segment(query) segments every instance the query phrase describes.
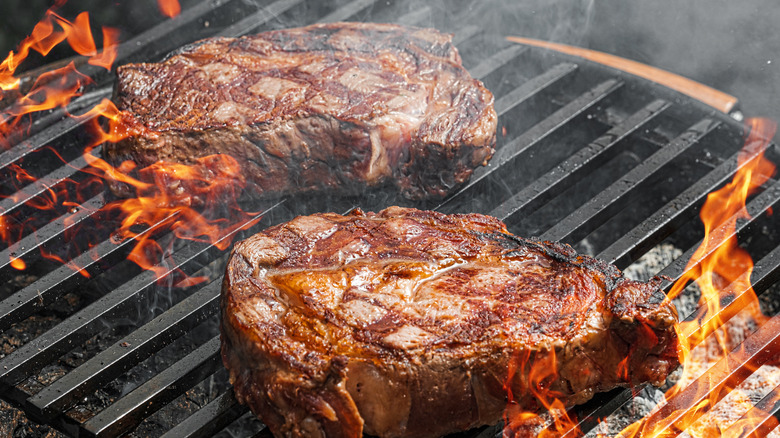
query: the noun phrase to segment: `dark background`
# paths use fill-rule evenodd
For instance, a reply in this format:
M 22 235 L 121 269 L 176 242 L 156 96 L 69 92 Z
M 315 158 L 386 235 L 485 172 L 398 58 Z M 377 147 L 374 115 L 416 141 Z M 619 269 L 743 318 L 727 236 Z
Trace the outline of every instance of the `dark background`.
M 441 0 L 433 4 L 440 10 L 457 10 L 456 15 L 472 15 L 474 20 L 504 33 L 538 38 L 575 45 L 611 53 L 662 68 L 691 78 L 738 97 L 745 116 L 762 116 L 780 120 L 780 13 L 776 0 L 685 0 L 527 0 L 507 1 L 500 5 L 495 1 L 465 0 Z M 80 11 L 89 10 L 95 30 L 101 25 L 117 27 L 125 40 L 164 19 L 156 7 L 156 0 L 69 0 L 59 10 L 64 17 L 73 18 Z M 0 20 L 0 53 L 9 53 L 30 31 L 53 0 L 4 0 Z M 184 8 L 198 0 L 180 0 Z M 64 50 L 53 53 L 53 57 L 70 55 Z M 32 61 L 26 68 L 34 67 L 38 61 Z

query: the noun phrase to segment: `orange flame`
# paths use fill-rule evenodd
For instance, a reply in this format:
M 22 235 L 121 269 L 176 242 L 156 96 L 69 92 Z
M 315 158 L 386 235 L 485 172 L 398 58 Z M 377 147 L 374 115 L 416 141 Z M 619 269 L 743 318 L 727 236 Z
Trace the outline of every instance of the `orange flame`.
M 763 150 L 776 132 L 776 123 L 765 119 L 750 119 L 747 123 L 749 134 L 739 157 L 739 169 L 730 183 L 708 196 L 700 214 L 705 230 L 703 241 L 688 263 L 685 274 L 674 284 L 668 295 L 672 298 L 678 296 L 691 280 L 695 280 L 701 292 L 700 305 L 703 309 L 696 319 L 679 323 L 678 332 L 681 345 L 680 361 L 685 369 L 681 381 L 665 394 L 668 401 L 698 376 L 706 364 L 726 356 L 739 340 L 731 340 L 729 331 L 721 329 L 731 320 L 731 324 L 738 322 L 732 311 L 721 311 L 722 298 L 737 291 L 744 291 L 739 299 L 744 308 L 743 317 L 761 326 L 768 318 L 761 313 L 756 295 L 749 283 L 754 264 L 750 255 L 738 245 L 735 232 L 737 220 L 750 218 L 745 208 L 747 199 L 775 173 L 775 165 L 763 156 Z M 702 425 L 700 418 L 720 401 L 717 397 L 720 391 L 714 391 L 702 385 L 700 396 L 708 396 L 697 406 L 692 406 L 681 412 L 682 418 L 673 426 L 677 430 L 688 430 L 693 437 L 723 437 L 727 425 L 720 426 L 716 424 Z M 665 436 L 670 425 L 660 420 L 657 424 L 635 423 L 620 433 L 622 437 L 646 437 Z M 742 418 L 741 424 L 728 428 L 729 435 L 740 436 L 738 431 L 763 420 L 757 412 L 758 417 Z M 746 413 L 752 406 L 748 398 L 727 400 L 730 409 Z
M 76 53 L 88 57 L 87 63 L 110 70 L 117 53 L 118 31 L 110 28 L 102 28 L 104 49 L 98 52 L 90 28 L 88 12 L 80 13 L 72 23 L 54 12 L 54 8 L 61 6 L 65 1 L 61 1 L 47 11 L 44 18 L 35 26 L 30 36 L 23 40 L 16 52 L 11 52 L 0 65 L 0 87 L 3 92 L 21 92 L 21 80 L 14 75 L 18 67 L 29 56 L 31 49 L 45 56 L 59 43 L 66 41 Z M 10 146 L 9 134 L 25 132 L 25 128 L 21 124 L 25 115 L 65 106 L 75 97 L 79 96 L 84 86 L 92 83 L 90 78 L 77 71 L 76 64 L 72 62 L 66 66 L 40 75 L 30 89 L 0 114 L 0 143 L 6 148 Z M 4 99 L 4 93 L 0 93 L 0 100 Z
M 504 387 L 508 396 L 508 404 L 504 414 L 504 422 L 503 437 L 508 438 L 517 438 L 525 436 L 533 436 L 545 438 L 551 438 L 560 436 L 570 429 L 577 427 L 577 422 L 575 418 L 570 417 L 565 405 L 560 401 L 562 394 L 552 389 L 552 385 L 559 377 L 555 351 L 534 353 L 526 349 L 523 353 L 515 355 L 515 359 L 510 361 L 508 369 L 508 381 Z M 545 419 L 535 409 L 528 410 L 528 403 L 518 403 L 512 389 L 512 387 L 527 387 L 526 394 L 516 394 L 521 397 L 533 397 L 550 416 L 550 419 Z M 511 384 L 511 379 L 526 378 L 527 382 L 517 386 Z
M 734 318 L 737 311 L 720 309 L 725 295 L 736 296 L 733 308 L 745 309 L 739 315 L 760 326 L 769 319 L 760 312 L 757 297 L 750 284 L 753 262 L 748 253 L 738 246 L 735 233 L 737 221 L 749 218 L 745 203 L 775 172 L 774 164 L 762 156 L 777 127 L 775 123 L 765 119 L 749 119 L 746 126 L 748 133 L 744 146 L 738 157 L 738 170 L 730 183 L 708 196 L 700 214 L 705 230 L 704 240 L 690 260 L 684 274 L 672 287 L 667 299 L 677 297 L 689 282 L 695 280 L 701 291 L 700 307 L 704 310 L 693 320 L 680 323 L 677 328 L 681 344 L 680 363 L 684 364 L 684 373 L 678 384 L 666 393 L 667 400 L 673 397 L 710 364 L 725 356 L 742 339 L 731 339 L 723 324 L 735 324 L 745 319 Z M 509 365 L 510 380 L 515 373 L 527 373 L 529 395 L 533 395 L 550 414 L 551 420 L 546 420 L 539 414 L 520 408 L 521 404 L 516 401 L 509 384 L 505 385 L 509 402 L 505 415 L 504 437 L 582 435 L 577 422 L 568 416 L 559 394 L 549 390 L 550 382 L 558 378 L 554 354 L 531 363 L 527 354 Z M 667 432 L 671 422 L 659 417 L 655 425 L 643 420 L 628 427 L 620 433 L 620 437 L 641 437 L 672 436 L 685 429 L 692 437 L 741 436 L 742 431 L 755 429 L 767 417 L 754 407 L 747 397 L 730 396 L 723 400 L 732 412 L 746 413 L 742 418 L 730 426 L 726 424 L 706 423 L 700 417 L 719 402 L 718 395 L 721 391 L 712 391 L 703 384 L 699 395 L 707 396 L 696 406 L 687 407 L 682 418 L 671 428 L 676 432 Z M 626 377 L 628 370 L 628 359 L 619 364 L 616 371 L 619 377 Z M 728 387 L 737 387 L 736 382 Z M 770 418 L 769 423 L 778 423 Z
M 168 272 L 161 260 L 169 255 L 169 250 L 155 240 L 156 235 L 138 229 L 169 231 L 177 238 L 209 243 L 224 251 L 232 241 L 223 237 L 257 222 L 258 214 L 244 211 L 238 207 L 237 201 L 244 185 L 238 163 L 229 156 L 218 155 L 200 158 L 192 166 L 161 162 L 140 170 L 135 163 L 128 161 L 115 167 L 92 153 L 103 143 L 116 142 L 133 135 L 155 136 L 120 112 L 110 100 L 104 100 L 84 114 L 70 116 L 84 122 L 91 139 L 83 156 L 89 167 L 79 170 L 90 175 L 84 182 L 68 180 L 62 184 L 78 185 L 74 190 L 46 188 L 45 193 L 27 202 L 30 206 L 43 210 L 78 207 L 79 203 L 69 198 L 73 191 L 82 199 L 82 191 L 96 191 L 92 186 L 119 185 L 134 196 L 108 203 L 99 213 L 100 217 L 113 218 L 108 222 L 121 224 L 111 238 L 117 243 L 130 239 L 137 241 L 127 258 L 156 273 L 160 278 Z M 14 91 L 20 96 L 0 114 L 0 142 L 7 146 L 11 135 L 23 136 L 26 130 L 21 122 L 32 113 L 66 106 L 92 80 L 79 72 L 74 62 L 40 76 L 25 94 L 21 95 L 22 81 L 13 75 L 32 49 L 45 57 L 56 45 L 66 41 L 75 52 L 88 58 L 85 62 L 110 70 L 117 54 L 118 31 L 103 27 L 104 50 L 98 52 L 89 24 L 89 15 L 84 11 L 71 22 L 53 12 L 66 1 L 58 0 L 23 42 L 0 65 L 0 85 L 3 91 Z M 0 238 L 9 244 L 16 242 L 30 229 L 26 221 L 0 212 Z M 17 188 L 40 183 L 20 166 L 15 164 L 7 168 L 16 175 Z M 87 276 L 87 272 L 65 256 L 41 249 L 43 257 L 65 264 Z M 159 5 L 164 14 L 172 17 L 180 13 L 180 6 L 177 0 L 159 0 Z M 180 286 L 192 285 L 203 279 L 186 277 L 177 281 Z M 13 268 L 26 269 L 25 260 L 16 258 L 10 261 Z M 78 226 L 73 226 L 66 233 L 78 234 Z M 197 208 L 189 203 L 194 199 L 200 200 Z
M 161 12 L 166 16 L 171 18 L 176 16 L 180 14 L 181 10 L 180 4 L 179 4 L 178 0 L 158 0 L 158 6 Z

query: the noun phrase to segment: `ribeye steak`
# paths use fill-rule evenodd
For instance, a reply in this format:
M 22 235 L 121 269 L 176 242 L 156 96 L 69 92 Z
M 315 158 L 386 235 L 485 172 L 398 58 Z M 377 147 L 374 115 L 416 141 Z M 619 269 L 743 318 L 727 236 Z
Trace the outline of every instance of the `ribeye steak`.
M 459 55 L 449 36 L 434 30 L 373 23 L 335 23 L 266 32 L 238 38 L 211 38 L 186 46 L 162 62 L 130 64 L 118 67 L 115 99 L 131 137 L 104 147 L 109 160 L 117 163 L 129 158 L 144 167 L 160 160 L 192 164 L 200 157 L 224 153 L 238 160 L 249 187 L 264 195 L 319 191 L 356 193 L 370 186 L 393 185 L 409 199 L 440 198 L 468 179 L 476 166 L 484 165 L 494 152 L 497 118 L 491 93 L 462 67 Z
M 384 437 L 435 436 L 498 422 L 507 404 L 508 390 L 522 409 L 539 410 L 541 405 L 530 389 L 529 373 L 534 364 L 550 364 L 555 354 L 557 376 L 548 386 L 567 407 L 588 400 L 598 391 L 645 382 L 660 384 L 677 364 L 676 312 L 659 288 L 657 279 L 646 283 L 629 280 L 613 266 L 574 252 L 569 246 L 515 237 L 497 219 L 477 214 L 450 215 L 393 206 L 377 214 L 357 211 L 347 216 L 331 213 L 304 216 L 269 228 L 236 245 L 229 260 L 221 297 L 222 356 L 238 399 L 258 414 L 276 436 L 358 437 L 363 433 Z

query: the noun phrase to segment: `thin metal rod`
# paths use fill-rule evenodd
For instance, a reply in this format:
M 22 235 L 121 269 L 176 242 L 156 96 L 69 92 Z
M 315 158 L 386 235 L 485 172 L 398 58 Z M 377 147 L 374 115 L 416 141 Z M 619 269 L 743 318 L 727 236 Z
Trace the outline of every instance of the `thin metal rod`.
M 102 386 L 145 359 L 207 318 L 216 314 L 221 282 L 217 280 L 202 288 L 144 325 L 60 378 L 29 399 L 27 404 L 36 417 L 49 421 L 76 403 L 78 399 Z
M 495 154 L 486 167 L 477 168 L 465 186 L 435 208 L 448 213 L 453 205 L 463 197 L 467 197 L 472 188 L 485 179 L 489 177 L 501 167 L 538 143 L 604 99 L 622 86 L 622 82 L 615 79 L 610 79 L 601 83 L 579 96 L 550 115 L 504 146 L 497 150 Z
M 565 218 L 554 225 L 540 236 L 544 240 L 555 240 L 571 243 L 580 239 L 605 221 L 641 187 L 648 182 L 650 177 L 717 128 L 722 122 L 710 119 L 703 119 L 695 124 L 609 186 Z
M 593 170 L 615 153 L 608 153 L 631 134 L 652 120 L 669 106 L 668 102 L 661 100 L 655 100 L 633 115 L 627 118 L 612 128 L 607 132 L 525 187 L 491 211 L 490 215 L 498 218 L 504 221 L 515 215 L 522 214 L 536 209 L 562 192 L 581 178 L 585 174 Z
M 639 436 L 646 437 L 660 436 L 671 437 L 679 435 L 691 424 L 708 411 L 734 388 L 750 376 L 753 371 L 780 353 L 780 315 L 776 315 L 769 320 L 732 352 L 722 359 L 656 411 L 647 416 L 643 421 Z
M 235 397 L 232 387 L 225 392 L 161 436 L 161 438 L 201 438 L 212 437 L 215 433 L 219 431 L 248 411 L 247 407 L 239 404 Z
M 488 75 L 504 66 L 524 52 L 528 50 L 528 48 L 523 46 L 513 45 L 515 46 L 509 46 L 489 57 L 483 60 L 475 67 L 469 69 L 470 74 L 475 78 L 479 79 L 483 79 Z
M 218 370 L 222 366 L 219 353 L 220 349 L 220 336 L 216 336 L 188 355 L 115 402 L 84 423 L 83 428 L 85 435 L 94 437 L 117 436 L 137 425 L 147 416 L 175 398 L 197 383 Z
M 570 63 L 562 63 L 554 66 L 548 70 L 530 79 L 510 92 L 504 95 L 497 100 L 494 105 L 496 111 L 499 117 L 504 116 L 508 111 L 555 84 L 577 71 L 578 65 Z
M 91 217 L 101 208 L 105 205 L 105 195 L 101 193 L 85 202 L 77 208 L 75 212 L 61 215 L 46 225 L 33 232 L 11 245 L 0 253 L 0 269 L 4 268 L 10 264 L 13 259 L 24 257 L 37 250 L 48 242 L 57 237 L 62 235 L 65 231 L 72 228 L 84 220 Z
M 723 432 L 722 436 L 746 438 L 750 437 L 759 438 L 765 437 L 780 424 L 780 385 L 778 385 L 753 407 Z

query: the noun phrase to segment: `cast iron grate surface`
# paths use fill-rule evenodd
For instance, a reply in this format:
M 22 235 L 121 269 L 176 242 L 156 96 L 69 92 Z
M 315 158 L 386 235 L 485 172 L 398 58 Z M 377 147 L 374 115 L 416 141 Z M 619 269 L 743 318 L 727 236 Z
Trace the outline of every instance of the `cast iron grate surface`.
M 510 43 L 473 23 L 465 23 L 433 7 L 410 9 L 392 3 L 363 0 L 316 6 L 297 0 L 279 0 L 262 4 L 235 0 L 205 0 L 120 46 L 118 62 L 157 60 L 178 46 L 212 35 L 233 36 L 293 25 L 341 20 L 382 21 L 434 27 L 453 33 L 467 69 L 494 93 L 499 120 L 497 153 L 487 167 L 480 168 L 463 188 L 440 203 L 410 204 L 380 190 L 351 198 L 324 197 L 276 200 L 250 206 L 263 214 L 248 221 L 246 231 L 225 234 L 222 239 L 245 236 L 276 223 L 317 211 L 378 210 L 393 203 L 450 212 L 481 212 L 500 217 L 515 234 L 559 240 L 625 269 L 658 244 L 672 243 L 684 253 L 658 273 L 676 281 L 703 235 L 696 215 L 707 194 L 729 180 L 738 167 L 737 156 L 746 136 L 742 125 L 726 115 L 658 85 L 569 56 Z M 110 234 L 101 237 L 92 253 L 75 253 L 74 260 L 90 277 L 40 258 L 40 251 L 72 251 L 68 229 L 107 220 L 96 213 L 111 195 L 98 191 L 74 208 L 44 214 L 31 207 L 47 189 L 83 179 L 84 122 L 64 117 L 61 110 L 36 117 L 28 136 L 0 154 L 0 176 L 3 180 L 0 216 L 10 220 L 33 217 L 37 227 L 0 252 L 0 275 L 10 281 L 0 291 L 0 394 L 35 420 L 75 436 L 212 436 L 216 434 L 268 434 L 261 423 L 236 402 L 220 360 L 216 318 L 221 275 L 227 252 L 205 243 L 178 241 L 155 224 L 142 231 L 172 245 L 161 275 L 145 271 L 126 261 L 130 242 L 116 242 Z M 740 221 L 737 232 L 757 260 L 753 280 L 757 293 L 762 294 L 778 282 L 780 237 L 770 215 L 780 201 L 780 184 L 772 180 L 748 205 L 752 219 Z M 630 390 L 614 390 L 575 410 L 585 432 L 631 399 Z M 68 107 L 71 112 L 87 108 L 111 94 L 111 76 L 92 71 L 96 85 Z M 777 343 L 776 317 L 752 337 L 753 349 Z M 212 279 L 204 284 L 188 287 L 176 285 L 176 270 Z M 42 182 L 19 187 L 9 184 L 18 165 Z M 493 436 L 501 430 L 499 425 L 463 434 L 467 436 Z M 10 266 L 12 256 L 24 260 L 29 269 L 21 273 Z M 722 312 L 737 312 L 740 290 Z M 775 145 L 768 145 L 767 152 L 774 162 L 780 162 Z M 779 410 L 767 400 L 761 404 L 772 415 Z M 767 359 L 752 355 L 745 362 Z

